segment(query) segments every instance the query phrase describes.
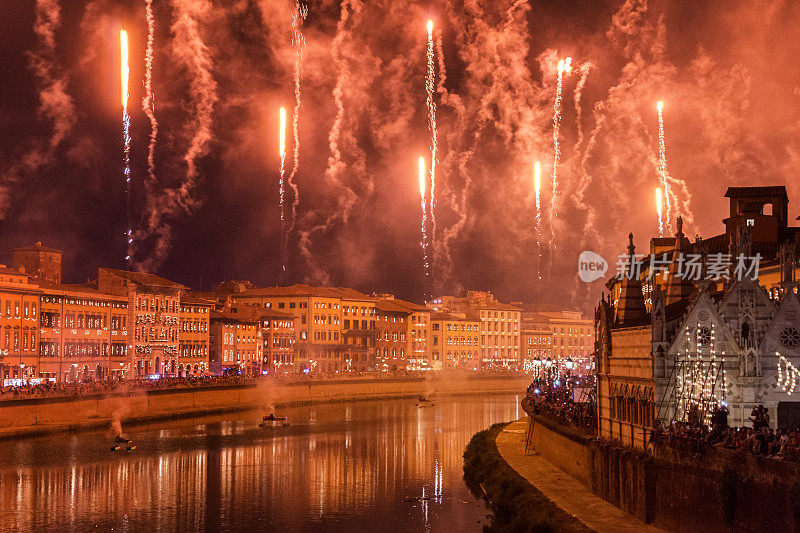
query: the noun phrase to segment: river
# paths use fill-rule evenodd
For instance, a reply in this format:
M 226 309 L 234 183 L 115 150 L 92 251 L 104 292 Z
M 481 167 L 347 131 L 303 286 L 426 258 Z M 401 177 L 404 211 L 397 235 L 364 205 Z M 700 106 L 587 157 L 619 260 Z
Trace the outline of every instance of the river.
M 486 505 L 470 493 L 462 478 L 463 451 L 472 434 L 494 423 L 520 418 L 519 398 L 513 395 L 482 395 L 435 399 L 435 406 L 419 407 L 414 399 L 367 401 L 296 406 L 278 410 L 289 422 L 289 426 L 257 427 L 264 412 L 247 412 L 123 428 L 136 445 L 133 451 L 110 451 L 111 432 L 91 432 L 0 442 L 0 531 L 214 531 L 227 530 L 274 531 L 478 531 L 488 522 Z

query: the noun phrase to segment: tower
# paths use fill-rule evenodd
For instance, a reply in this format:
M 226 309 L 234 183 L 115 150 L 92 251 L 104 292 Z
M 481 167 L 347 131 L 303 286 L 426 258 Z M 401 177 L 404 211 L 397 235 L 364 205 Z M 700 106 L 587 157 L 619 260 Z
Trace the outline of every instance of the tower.
M 41 241 L 37 241 L 34 245 L 26 247 L 21 247 L 13 249 L 13 266 L 20 268 L 24 268 L 26 273 L 33 278 L 38 280 L 56 284 L 61 284 L 61 269 L 62 251 L 55 249 L 46 247 L 42 245 Z

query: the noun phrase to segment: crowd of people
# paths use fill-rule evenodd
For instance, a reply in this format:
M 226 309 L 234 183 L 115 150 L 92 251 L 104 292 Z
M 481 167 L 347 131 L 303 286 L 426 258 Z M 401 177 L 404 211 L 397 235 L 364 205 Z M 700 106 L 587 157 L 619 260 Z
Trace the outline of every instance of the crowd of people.
M 588 388 L 591 384 L 580 378 L 575 380 L 552 380 L 542 379 L 534 380 L 528 387 L 522 407 L 530 414 L 546 416 L 562 424 L 570 424 L 586 430 L 594 430 L 596 426 L 596 405 L 591 394 L 578 394 L 580 401 L 575 401 L 576 391 L 590 390 Z
M 702 454 L 712 447 L 716 447 L 738 451 L 758 456 L 794 461 L 800 460 L 800 428 L 784 429 L 774 429 L 769 426 L 770 416 L 768 409 L 762 405 L 753 408 L 750 418 L 753 426 L 731 427 L 727 424 L 728 408 L 722 405 L 712 414 L 710 426 L 691 420 L 687 422 L 675 421 L 665 426 L 659 421 L 652 432 L 651 442 L 666 444 L 692 453 Z
M 156 380 L 148 379 L 125 380 L 113 379 L 76 382 L 56 382 L 47 380 L 4 387 L 0 387 L 0 402 L 10 400 L 49 397 L 60 397 L 77 396 L 141 390 L 180 388 L 186 388 L 221 385 L 231 385 L 252 382 L 254 380 L 235 376 L 199 376 L 195 377 L 162 377 Z

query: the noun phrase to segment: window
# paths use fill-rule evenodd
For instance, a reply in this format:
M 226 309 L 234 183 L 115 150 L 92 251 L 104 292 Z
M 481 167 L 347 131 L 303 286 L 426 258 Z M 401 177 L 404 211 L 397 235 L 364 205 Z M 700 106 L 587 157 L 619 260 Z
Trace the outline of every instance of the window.
M 750 227 L 754 227 L 754 219 L 746 219 L 746 226 Z

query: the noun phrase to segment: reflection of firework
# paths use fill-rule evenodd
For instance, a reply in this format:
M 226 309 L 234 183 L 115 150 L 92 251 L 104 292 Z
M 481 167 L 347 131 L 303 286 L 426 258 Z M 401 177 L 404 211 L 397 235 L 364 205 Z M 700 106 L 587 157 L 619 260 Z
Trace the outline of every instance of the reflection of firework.
M 431 133 L 431 161 L 430 178 L 431 182 L 430 193 L 430 213 L 432 228 L 432 239 L 435 239 L 436 229 L 435 206 L 436 174 L 437 152 L 438 147 L 437 136 L 436 111 L 436 104 L 434 99 L 435 79 L 434 49 L 433 30 L 433 21 L 428 19 L 427 24 L 428 39 L 427 46 L 427 66 L 426 83 L 428 118 L 428 126 Z
M 558 178 L 558 169 L 561 155 L 560 150 L 560 143 L 559 139 L 560 133 L 562 94 L 563 86 L 563 75 L 571 73 L 571 57 L 558 61 L 558 75 L 555 100 L 554 104 L 553 127 L 553 133 L 554 155 L 552 177 L 552 193 L 550 209 L 550 220 L 552 237 L 555 241 L 555 231 L 553 222 L 557 214 Z
M 125 164 L 124 172 L 126 187 L 126 211 L 127 215 L 126 254 L 126 263 L 130 268 L 132 257 L 132 239 L 131 216 L 131 195 L 130 146 L 131 141 L 130 134 L 130 117 L 128 112 L 129 86 L 128 38 L 126 30 L 120 30 L 121 59 L 121 95 L 123 114 L 124 166 Z
M 286 272 L 286 258 L 285 219 L 284 190 L 285 158 L 286 152 L 285 147 L 286 137 L 285 133 L 286 127 L 286 111 L 284 107 L 280 107 L 280 114 L 279 150 L 280 160 L 279 193 L 280 220 L 281 222 L 281 249 L 282 271 Z
M 669 181 L 666 158 L 665 139 L 663 117 L 663 100 L 657 103 L 658 116 L 659 146 L 659 153 L 658 170 L 663 189 L 663 193 L 666 207 L 666 223 L 663 229 L 671 229 L 671 221 L 672 217 L 671 208 L 671 200 L 672 192 Z
M 429 275 L 429 267 L 427 245 L 428 247 L 427 228 L 427 216 L 426 193 L 426 174 L 425 161 L 424 157 L 419 157 L 419 182 L 421 201 L 421 235 L 422 239 L 420 244 L 423 252 L 423 267 L 426 278 Z

